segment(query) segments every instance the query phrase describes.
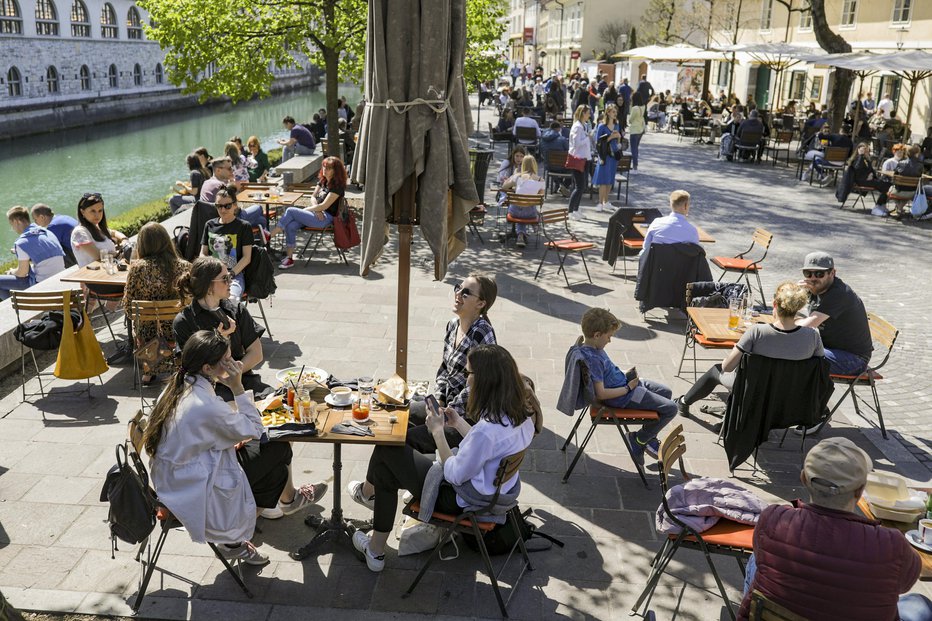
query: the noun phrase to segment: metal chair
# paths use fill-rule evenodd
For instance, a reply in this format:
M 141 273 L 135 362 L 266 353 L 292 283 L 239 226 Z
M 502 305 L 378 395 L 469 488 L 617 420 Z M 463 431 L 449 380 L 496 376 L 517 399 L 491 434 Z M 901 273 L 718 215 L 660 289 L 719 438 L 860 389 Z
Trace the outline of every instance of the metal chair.
M 681 528 L 680 533 L 668 535 L 651 563 L 652 570 L 645 587 L 631 610 L 636 614 L 641 607 L 646 611 L 658 582 L 679 548 L 698 550 L 703 553 L 732 620 L 737 618 L 721 579 L 712 560 L 712 553 L 735 558 L 742 573 L 745 573 L 745 562 L 753 551 L 753 538 L 754 526 L 741 524 L 722 518 L 716 525 L 700 534 L 675 516 L 668 504 L 666 495 L 670 485 L 670 473 L 674 464 L 678 462 L 683 480 L 687 482 L 691 478 L 685 469 L 683 458 L 686 448 L 682 425 L 677 425 L 662 442 L 659 453 L 659 474 L 661 489 L 661 507 L 668 520 Z
M 742 154 L 748 153 L 750 161 L 755 161 L 757 156 L 762 136 L 762 132 L 758 131 L 745 131 L 739 136 L 735 137 L 734 147 L 735 155 L 734 161 L 739 161 Z
M 43 313 L 49 311 L 63 311 L 65 291 L 15 291 L 11 292 L 11 302 L 17 318 L 17 328 L 23 330 L 25 324 L 22 314 L 26 314 L 31 318 L 36 313 Z M 42 378 L 53 378 L 55 373 L 43 372 L 39 368 L 32 348 L 28 348 L 20 341 L 21 353 L 21 373 L 23 401 L 31 397 L 47 397 Z M 26 381 L 25 370 L 26 363 L 25 355 L 28 349 L 35 367 L 40 389 L 38 393 L 27 393 L 25 385 Z M 70 290 L 71 309 L 81 312 L 84 316 L 85 320 L 90 321 L 84 310 L 83 292 L 79 289 Z M 81 394 L 85 391 L 91 399 L 90 384 L 90 379 L 87 379 L 87 388 L 68 394 Z
M 762 305 L 767 305 L 768 301 L 763 291 L 760 276 L 763 261 L 766 257 L 774 235 L 762 228 L 756 228 L 752 236 L 752 242 L 747 250 L 732 257 L 716 256 L 711 259 L 712 264 L 724 270 L 717 280 L 721 281 L 727 272 L 738 273 L 738 277 L 735 282 L 740 282 L 743 278 L 748 286 L 749 291 L 753 289 L 749 279 L 751 272 L 755 275 Z M 745 257 L 754 250 L 756 244 L 763 249 L 763 253 L 756 261 Z
M 514 129 L 514 134 L 516 142 L 527 149 L 529 154 L 538 152 L 540 143 L 538 134 L 539 130 L 538 128 L 524 126 L 524 127 L 516 125 Z
M 488 123 L 489 137 L 489 146 L 494 152 L 495 144 L 500 143 L 504 143 L 510 147 L 514 142 L 514 138 L 512 134 L 508 133 L 506 138 L 504 133 L 500 132 L 496 132 L 491 122 Z
M 547 157 L 545 175 L 545 180 L 546 184 L 545 195 L 550 194 L 553 186 L 552 180 L 561 181 L 565 179 L 572 180 L 572 171 L 564 167 L 568 152 L 560 150 L 551 150 L 547 152 Z
M 508 618 L 507 605 L 517 591 L 518 584 L 526 571 L 532 569 L 529 555 L 523 539 L 519 536 L 497 574 L 494 569 L 483 536 L 496 526 L 495 522 L 481 521 L 483 517 L 491 516 L 493 507 L 498 503 L 503 485 L 517 476 L 526 451 L 522 451 L 506 457 L 501 460 L 493 483 L 496 489 L 492 499 L 485 508 L 475 511 L 464 511 L 457 515 L 434 512 L 428 523 L 444 529 L 439 541 L 428 559 L 402 597 L 410 596 L 433 562 L 438 557 L 443 546 L 458 532 L 472 535 L 477 542 L 486 572 L 489 578 L 503 617 Z M 508 599 L 503 599 L 499 585 L 499 581 L 516 549 L 520 551 L 523 562 L 522 570 L 514 581 Z M 517 501 L 507 509 L 506 518 L 516 532 L 520 532 L 519 521 L 521 517 Z M 404 508 L 403 513 L 416 519 L 420 510 L 419 501 L 415 499 Z
M 849 196 L 855 196 L 854 200 L 851 204 L 852 209 L 856 208 L 856 205 L 860 202 L 864 210 L 866 211 L 870 209 L 865 202 L 865 197 L 869 195 L 874 203 L 877 203 L 874 194 L 877 190 L 876 188 L 869 186 L 863 186 L 856 183 L 852 185 L 852 188 Z M 841 206 L 844 208 L 845 204 Z
M 786 151 L 786 164 L 789 168 L 790 146 L 795 132 L 791 128 L 784 130 L 778 130 L 771 143 L 765 147 L 765 153 L 770 153 L 772 158 L 772 166 L 775 166 L 779 158 L 780 151 Z
M 680 362 L 676 375 L 678 377 L 682 377 L 682 367 L 684 363 L 687 350 L 692 350 L 693 372 L 693 383 L 698 379 L 698 360 L 714 362 L 719 362 L 723 359 L 721 353 L 716 358 L 698 358 L 697 353 L 697 347 L 702 349 L 722 352 L 732 349 L 737 343 L 737 338 L 733 340 L 711 340 L 701 333 L 693 320 L 687 314 L 687 320 L 685 340 Z M 686 288 L 686 307 L 694 306 L 694 290 L 703 283 L 687 283 Z M 747 286 L 740 283 L 734 283 L 729 286 L 734 288 L 729 297 L 739 298 L 743 296 L 747 290 Z M 727 299 L 723 299 L 725 307 L 727 307 Z M 711 284 L 720 284 L 719 281 Z
M 625 186 L 625 200 L 624 204 L 627 205 L 628 201 L 630 174 L 632 163 L 632 156 L 628 155 L 621 155 L 618 160 L 618 165 L 616 171 L 615 183 L 617 184 L 617 189 L 616 200 L 620 200 L 621 181 L 623 181 Z
M 912 202 L 917 187 L 921 181 L 921 177 L 913 177 L 896 174 L 893 177 L 893 183 L 890 187 L 887 195 L 889 200 L 893 202 L 894 206 L 894 213 L 903 211 Z
M 821 161 L 819 165 L 825 172 L 830 172 L 834 175 L 833 184 L 837 181 L 837 176 L 838 172 L 844 170 L 849 152 L 848 147 L 836 147 L 830 146 L 825 148 Z M 812 186 L 812 176 L 809 177 L 809 185 Z
M 568 209 L 560 209 L 542 210 L 540 214 L 540 226 L 541 234 L 546 238 L 545 251 L 534 277 L 535 281 L 539 275 L 548 254 L 551 250 L 555 251 L 558 257 L 559 263 L 558 273 L 562 272 L 569 288 L 570 284 L 565 269 L 565 260 L 572 253 L 579 253 L 586 272 L 590 285 L 592 281 L 585 259 L 585 251 L 595 248 L 595 244 L 581 241 L 569 230 L 568 221 Z M 549 223 L 552 232 L 554 226 L 559 229 L 559 225 L 563 224 L 563 229 L 568 237 L 558 240 L 546 227 Z
M 348 264 L 344 250 L 336 246 L 334 239 L 334 230 L 332 224 L 322 229 L 306 227 L 302 227 L 302 231 L 308 233 L 306 242 L 300 253 L 301 257 L 304 258 L 306 267 L 317 251 L 325 236 L 331 240 L 338 255 L 344 264 Z M 315 241 L 314 247 L 309 255 L 305 256 L 307 249 L 310 245 L 311 241 Z
M 503 206 L 506 212 L 506 222 L 510 224 L 510 231 L 506 232 L 503 242 L 507 245 L 508 239 L 517 239 L 516 226 L 518 224 L 533 226 L 537 229 L 537 234 L 535 237 L 535 248 L 539 246 L 539 241 L 541 232 L 540 219 L 540 214 L 543 208 L 544 198 L 544 194 L 522 194 L 507 192 Z M 508 213 L 509 206 L 524 207 L 535 207 L 539 216 L 532 218 L 518 218 Z
M 144 345 L 141 335 L 141 328 L 146 323 L 153 323 L 156 327 L 157 334 L 161 336 L 166 328 L 161 324 L 168 321 L 168 331 L 172 331 L 170 325 L 178 313 L 184 308 L 181 299 L 170 299 L 172 300 L 156 301 L 132 300 L 130 304 L 130 313 L 132 318 L 133 342 L 136 348 Z M 155 404 L 155 399 L 147 400 L 145 396 L 145 387 L 141 380 L 142 372 L 139 359 L 134 354 L 133 358 L 134 368 L 134 387 L 138 382 L 141 404 L 141 411 L 144 415 Z M 169 346 L 174 347 L 174 339 L 166 339 Z

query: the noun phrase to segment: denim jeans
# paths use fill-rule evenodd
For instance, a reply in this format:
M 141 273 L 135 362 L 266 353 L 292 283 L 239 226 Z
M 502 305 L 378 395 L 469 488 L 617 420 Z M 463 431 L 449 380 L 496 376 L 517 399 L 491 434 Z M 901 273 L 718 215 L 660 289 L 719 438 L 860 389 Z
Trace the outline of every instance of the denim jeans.
M 578 210 L 582 197 L 582 195 L 586 188 L 588 177 L 587 169 L 585 167 L 582 171 L 574 170 L 572 171 L 573 175 L 574 185 L 573 190 L 569 199 L 569 205 L 568 209 L 570 213 L 572 213 Z
M 538 216 L 538 212 L 536 206 L 518 206 L 510 205 L 508 209 L 508 214 L 515 218 L 526 219 L 536 219 Z M 515 229 L 517 234 L 526 234 L 528 226 L 527 224 L 515 223 Z
M 294 248 L 296 244 L 297 233 L 301 228 L 305 227 L 317 229 L 322 229 L 326 228 L 332 224 L 333 217 L 325 211 L 321 212 L 311 212 L 299 207 L 290 207 L 285 212 L 277 225 L 284 230 L 286 245 L 289 248 Z M 323 219 L 319 219 L 317 215 L 323 215 Z
M 233 302 L 238 304 L 245 290 L 245 284 L 244 275 L 241 273 L 233 277 L 230 287 L 230 292 L 229 299 Z
M 266 229 L 268 224 L 264 214 L 262 205 L 252 205 L 248 207 L 241 208 L 238 217 L 253 226 L 260 226 Z
M 284 162 L 296 155 L 313 155 L 314 150 L 298 143 L 293 144 L 295 145 L 285 146 L 283 148 L 282 162 Z
M 850 352 L 838 349 L 833 349 L 825 348 L 825 358 L 830 362 L 830 373 L 837 375 L 857 375 L 863 372 L 867 366 L 867 362 L 860 357 Z
M 631 409 L 639 409 L 656 411 L 659 416 L 659 420 L 643 425 L 636 435 L 638 441 L 645 444 L 656 437 L 663 427 L 667 425 L 676 415 L 678 410 L 676 403 L 671 400 L 672 390 L 668 387 L 660 383 L 640 378 L 638 386 L 629 400 L 625 401 L 623 396 L 617 400 L 613 399 L 606 400 L 605 404 L 611 407 L 623 407 Z
M 632 159 L 631 165 L 632 169 L 637 170 L 638 166 L 639 145 L 644 134 L 637 134 L 633 133 L 629 135 L 629 139 Z
M 11 291 L 15 290 L 18 291 L 25 290 L 31 286 L 29 277 L 18 277 L 14 275 L 4 274 L 0 276 L 0 300 L 5 300 L 11 297 Z

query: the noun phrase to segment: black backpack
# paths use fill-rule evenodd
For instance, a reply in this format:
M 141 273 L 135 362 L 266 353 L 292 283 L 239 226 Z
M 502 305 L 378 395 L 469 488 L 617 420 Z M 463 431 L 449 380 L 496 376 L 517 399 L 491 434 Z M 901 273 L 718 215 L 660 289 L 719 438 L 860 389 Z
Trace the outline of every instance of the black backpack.
M 173 242 L 180 256 L 184 257 L 186 252 L 187 246 L 189 242 L 190 230 L 187 226 L 180 225 L 175 227 L 173 234 Z
M 277 289 L 274 277 L 275 268 L 265 247 L 258 245 L 253 245 L 251 259 L 249 264 L 244 271 L 245 287 L 248 298 L 265 299 L 274 294 Z
M 42 315 L 17 326 L 14 330 L 14 338 L 28 348 L 39 350 L 58 350 L 62 336 L 64 324 L 64 318 L 63 311 L 48 311 Z M 71 313 L 72 324 L 75 332 L 79 330 L 83 323 L 83 314 L 78 310 L 72 308 Z
M 503 524 L 499 524 L 482 536 L 487 550 L 490 556 L 508 554 L 518 540 L 518 535 L 510 518 Z M 526 543 L 535 536 L 545 539 L 541 546 L 528 546 L 528 552 L 550 549 L 554 543 L 562 548 L 565 544 L 561 541 L 545 533 L 539 531 L 535 525 L 528 522 L 527 517 L 532 513 L 532 509 L 528 509 L 524 512 L 519 514 L 518 520 L 520 536 Z M 463 539 L 466 545 L 475 551 L 479 551 L 478 544 L 472 534 L 462 533 Z
M 135 449 L 128 452 L 125 444 L 117 444 L 116 449 L 116 465 L 111 468 L 107 475 L 100 496 L 101 502 L 109 502 L 110 506 L 108 517 L 111 534 L 112 558 L 113 551 L 117 549 L 117 538 L 133 545 L 146 539 L 155 527 L 157 501 L 155 493 L 149 485 L 148 473 Z

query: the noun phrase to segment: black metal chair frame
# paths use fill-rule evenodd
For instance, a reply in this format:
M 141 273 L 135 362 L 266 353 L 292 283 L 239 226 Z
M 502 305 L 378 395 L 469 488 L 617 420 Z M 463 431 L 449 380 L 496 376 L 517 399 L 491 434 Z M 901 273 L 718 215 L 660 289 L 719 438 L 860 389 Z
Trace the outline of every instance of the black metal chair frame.
M 533 154 L 539 152 L 540 140 L 534 127 L 524 127 L 516 125 L 514 129 L 515 143 L 526 148 L 529 154 Z M 522 140 L 534 140 L 530 143 L 522 142 Z
M 559 242 L 551 237 L 546 228 L 546 223 L 555 224 L 562 221 L 567 234 L 572 242 L 581 243 L 575 235 L 568 228 L 568 209 L 554 209 L 541 211 L 540 216 L 540 230 L 545 239 L 545 252 L 542 257 L 534 277 L 535 281 L 540 273 L 547 256 L 552 249 L 558 255 L 559 265 L 558 273 L 562 272 L 568 287 L 571 287 L 565 268 L 565 260 L 571 253 L 578 252 L 584 266 L 589 283 L 593 283 L 585 258 L 585 250 L 595 246 L 590 243 L 589 248 L 578 250 L 567 250 L 559 248 Z
M 751 152 L 750 161 L 755 162 L 762 137 L 762 132 L 756 131 L 747 131 L 740 136 L 735 135 L 735 140 L 733 148 L 735 153 L 734 161 L 741 161 L 739 155 L 744 152 Z
M 317 251 L 326 233 L 333 241 L 333 226 L 331 225 L 322 229 L 303 227 L 301 230 L 308 233 L 306 242 L 300 253 L 302 258 L 304 258 L 306 267 Z M 344 264 L 348 264 L 344 250 L 337 247 L 334 242 L 334 248 Z M 304 256 L 312 240 L 316 240 L 310 255 Z
M 754 291 L 749 278 L 749 273 L 753 272 L 757 282 L 757 290 L 760 295 L 761 304 L 767 306 L 768 302 L 762 287 L 762 282 L 760 278 L 760 265 L 766 257 L 769 251 L 769 247 L 772 243 L 773 235 L 764 229 L 758 227 L 752 235 L 752 242 L 748 249 L 730 258 L 739 259 L 745 259 L 746 255 L 754 250 L 755 245 L 759 245 L 763 247 L 763 254 L 757 259 L 748 264 L 743 270 L 718 266 L 723 271 L 717 280 L 721 281 L 726 273 L 730 272 L 739 274 L 734 282 L 739 282 L 744 279 L 748 287 L 748 291 Z
M 674 463 L 678 462 L 684 482 L 690 480 L 683 461 L 686 448 L 682 425 L 677 425 L 662 442 L 659 455 L 659 474 L 661 490 L 661 506 L 668 519 L 680 527 L 682 531 L 674 538 L 666 537 L 660 549 L 651 562 L 652 569 L 646 585 L 632 609 L 635 615 L 641 607 L 646 611 L 658 583 L 677 550 L 683 548 L 701 551 L 704 555 L 732 620 L 736 620 L 736 614 L 711 557 L 712 554 L 735 557 L 743 576 L 745 572 L 745 563 L 752 551 L 748 549 L 709 543 L 704 540 L 702 535 L 677 518 L 668 505 L 666 495 L 669 488 L 669 475 Z
M 132 341 L 134 348 L 139 344 L 137 337 L 141 326 L 145 323 L 154 323 L 159 327 L 160 321 L 172 321 L 183 308 L 180 298 L 175 300 L 153 301 L 132 300 L 130 308 L 133 332 Z M 139 386 L 140 394 L 141 410 L 144 414 L 155 405 L 156 399 L 147 400 L 145 396 L 145 387 L 141 380 L 142 373 L 138 359 L 134 354 L 133 358 L 134 374 L 134 387 Z M 161 335 L 161 330 L 157 327 L 157 332 Z M 175 345 L 170 340 L 169 345 Z
M 545 197 L 551 193 L 552 179 L 562 180 L 565 179 L 572 179 L 572 171 L 564 167 L 567 151 L 557 150 L 547 151 L 547 157 L 545 173 L 545 181 L 546 185 L 545 192 Z
M 698 337 L 698 328 L 691 318 L 687 315 L 686 336 L 679 366 L 675 377 L 682 377 L 682 368 L 684 363 L 687 350 L 692 350 L 693 370 L 693 383 L 698 379 L 698 361 L 721 362 L 721 356 L 714 358 L 698 358 L 696 348 L 700 347 L 704 350 L 718 351 L 731 349 L 737 341 L 722 341 L 720 345 L 715 342 L 709 341 L 705 343 L 699 343 Z M 686 288 L 686 307 L 692 306 L 692 287 L 693 283 L 687 283 Z
M 632 156 L 628 155 L 624 155 L 619 158 L 616 173 L 615 182 L 617 186 L 616 196 L 616 200 L 620 200 L 621 182 L 624 181 L 625 189 L 625 199 L 624 204 L 627 205 L 628 203 L 630 175 Z
M 790 159 L 791 144 L 793 140 L 794 132 L 792 129 L 786 129 L 782 130 L 777 130 L 772 142 L 765 147 L 765 153 L 771 153 L 772 165 L 774 168 L 779 159 L 779 152 L 786 150 L 786 164 L 789 168 Z M 785 137 L 785 140 L 780 139 Z
M 440 551 L 457 531 L 473 535 L 478 545 L 486 573 L 489 578 L 503 617 L 508 618 L 507 607 L 517 590 L 518 585 L 525 572 L 533 569 L 524 540 L 519 536 L 504 561 L 498 573 L 495 572 L 492 561 L 483 539 L 483 530 L 479 527 L 480 518 L 492 515 L 492 510 L 498 502 L 502 485 L 517 475 L 526 452 L 525 450 L 501 459 L 494 482 L 496 490 L 491 500 L 486 507 L 476 511 L 463 511 L 452 521 L 431 518 L 428 523 L 444 529 L 439 541 L 402 597 L 410 596 L 433 562 L 440 555 Z M 499 585 L 499 581 L 516 550 L 519 550 L 524 563 L 521 570 L 511 587 L 511 591 L 507 599 L 503 598 Z M 517 502 L 507 510 L 506 517 L 516 532 L 520 532 L 519 521 L 521 517 Z M 404 509 L 405 514 L 417 519 L 417 513 L 412 507 L 416 501 L 412 501 Z
M 514 138 L 511 134 L 507 139 L 500 137 L 502 132 L 496 132 L 491 122 L 488 123 L 489 133 L 489 143 L 490 149 L 494 151 L 496 143 L 502 143 L 507 144 L 510 148 L 514 143 Z

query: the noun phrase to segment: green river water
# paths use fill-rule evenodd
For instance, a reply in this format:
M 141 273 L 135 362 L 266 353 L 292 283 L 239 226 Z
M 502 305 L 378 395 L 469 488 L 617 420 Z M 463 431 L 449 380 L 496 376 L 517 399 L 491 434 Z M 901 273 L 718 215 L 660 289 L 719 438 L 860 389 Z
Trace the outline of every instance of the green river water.
M 12 140 L 5 143 L 0 151 L 0 186 L 3 190 L 2 213 L 15 204 L 29 207 L 38 202 L 49 204 L 55 212 L 75 216 L 78 200 L 86 192 L 101 192 L 104 198 L 108 218 L 169 193 L 175 180 L 188 178 L 185 156 L 198 146 L 206 146 L 213 156 L 221 154 L 223 145 L 232 135 L 240 135 L 245 142 L 250 135 L 258 135 L 265 150 L 277 147 L 276 139 L 286 135 L 280 119 L 289 114 L 299 122 L 309 121 L 314 112 L 326 106 L 323 89 L 289 93 L 236 105 L 216 104 L 78 129 Z M 0 248 L 10 248 L 16 236 L 4 220 L 0 224 Z M 353 102 L 358 101 L 359 89 L 346 86 L 339 91 Z

